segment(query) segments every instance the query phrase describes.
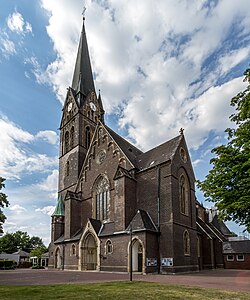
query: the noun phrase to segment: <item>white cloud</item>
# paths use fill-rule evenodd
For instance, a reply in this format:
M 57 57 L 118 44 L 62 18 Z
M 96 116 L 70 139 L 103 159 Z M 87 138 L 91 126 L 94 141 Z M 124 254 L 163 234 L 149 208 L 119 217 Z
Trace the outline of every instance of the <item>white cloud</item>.
M 56 132 L 48 130 L 44 130 L 46 131 L 40 131 L 36 134 L 36 138 L 37 138 L 47 141 L 49 143 L 54 145 L 57 144 L 58 140 L 58 136 L 57 136 Z
M 44 191 L 50 192 L 49 193 L 49 198 L 53 199 L 57 199 L 58 180 L 59 173 L 58 170 L 53 170 L 51 174 L 44 180 L 41 183 L 37 184 L 37 187 Z
M 36 209 L 35 211 L 38 212 L 40 212 L 46 215 L 47 215 L 51 216 L 55 210 L 55 206 L 47 206 L 45 207 Z
M 8 56 L 12 54 L 16 53 L 15 45 L 11 40 L 2 38 L 1 39 L 2 48 L 1 46 L 2 53 L 6 56 Z
M 23 16 L 17 11 L 12 14 L 8 16 L 7 20 L 7 24 L 10 30 L 19 34 L 21 33 L 25 33 L 32 32 L 32 27 L 30 23 L 29 22 L 25 22 Z
M 27 211 L 26 209 L 18 204 L 14 204 L 16 205 L 11 205 L 9 208 L 9 209 L 17 214 L 20 214 Z
M 47 155 L 33 152 L 31 149 L 27 148 L 27 146 L 34 142 L 35 138 L 32 134 L 18 127 L 17 125 L 10 121 L 4 116 L 0 114 L 0 150 L 1 154 L 0 159 L 0 175 L 8 179 L 19 179 L 22 173 L 43 172 L 54 167 L 57 167 L 58 161 L 56 157 L 48 157 Z
M 180 127 L 185 127 L 190 146 L 196 148 L 202 145 L 210 130 L 223 131 L 228 123 L 228 116 L 230 112 L 229 99 L 243 86 L 239 80 L 230 87 L 224 82 L 220 82 L 220 77 L 226 75 L 235 66 L 247 60 L 250 50 L 250 45 L 236 49 L 230 39 L 232 25 L 239 30 L 234 34 L 234 41 L 238 38 L 242 42 L 242 33 L 246 28 L 250 15 L 248 0 L 240 0 L 237 6 L 233 0 L 222 0 L 218 2 L 194 0 L 191 5 L 184 1 L 154 1 L 150 0 L 140 1 L 90 1 L 86 2 L 86 29 L 93 70 L 96 75 L 96 88 L 101 90 L 106 113 L 118 112 L 120 116 L 120 126 L 128 130 L 128 137 L 140 147 L 146 149 L 177 135 Z M 41 82 L 51 83 L 59 99 L 63 103 L 66 92 L 66 87 L 70 85 L 82 21 L 79 12 L 82 8 L 82 1 L 75 1 L 73 7 L 70 0 L 57 1 L 53 0 L 41 0 L 42 5 L 49 13 L 49 23 L 47 31 L 53 43 L 58 58 L 47 67 L 46 73 L 40 73 Z M 211 64 L 207 68 L 206 60 L 211 60 Z

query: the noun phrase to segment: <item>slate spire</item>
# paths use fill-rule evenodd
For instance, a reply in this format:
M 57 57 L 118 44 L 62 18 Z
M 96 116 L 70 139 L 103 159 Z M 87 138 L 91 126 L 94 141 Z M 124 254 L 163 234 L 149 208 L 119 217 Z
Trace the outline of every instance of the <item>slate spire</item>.
M 85 25 L 84 23 L 85 19 L 83 16 L 83 23 L 81 35 L 78 50 L 75 66 L 72 83 L 72 87 L 76 93 L 76 94 L 80 92 L 82 95 L 87 96 L 91 91 L 95 91 L 94 83 L 91 65 L 89 54 L 87 41 L 85 29 Z

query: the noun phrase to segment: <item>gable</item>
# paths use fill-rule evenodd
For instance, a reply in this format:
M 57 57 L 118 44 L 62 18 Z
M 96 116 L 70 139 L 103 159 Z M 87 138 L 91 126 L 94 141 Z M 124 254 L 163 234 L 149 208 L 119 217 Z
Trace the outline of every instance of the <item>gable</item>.
M 174 138 L 140 155 L 136 158 L 138 168 L 140 171 L 146 169 L 150 168 L 155 166 L 173 159 L 174 156 L 179 145 L 182 136 L 178 136 Z
M 80 191 L 81 187 L 80 184 L 86 182 L 89 174 L 91 173 L 93 178 L 93 176 L 98 176 L 98 174 L 107 173 L 107 169 L 112 170 L 113 174 L 110 174 L 110 178 L 114 178 L 118 166 L 120 166 L 124 169 L 129 170 L 134 168 L 134 166 L 116 142 L 113 138 L 109 133 L 105 125 L 104 125 L 99 121 L 98 125 L 97 125 L 93 136 L 86 156 L 81 170 L 76 189 L 76 191 Z
M 62 119 L 61 120 L 60 129 L 77 113 L 79 108 L 78 105 L 77 101 L 76 101 L 71 88 L 69 88 L 67 93 L 66 98 L 63 109 Z

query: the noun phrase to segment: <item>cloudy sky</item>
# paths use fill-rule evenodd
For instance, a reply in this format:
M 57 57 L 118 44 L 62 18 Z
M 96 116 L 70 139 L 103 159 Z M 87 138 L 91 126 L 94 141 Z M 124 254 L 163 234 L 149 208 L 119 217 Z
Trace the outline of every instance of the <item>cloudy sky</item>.
M 177 135 L 182 126 L 189 147 L 197 179 L 203 179 L 209 170 L 210 151 L 217 145 L 226 142 L 225 129 L 231 125 L 228 118 L 233 111 L 230 105 L 230 99 L 245 87 L 242 76 L 250 61 L 250 17 L 249 0 L 156 0 L 73 0 L 1 0 L 0 9 L 0 176 L 7 178 L 5 191 L 10 202 L 10 207 L 4 210 L 8 218 L 4 226 L 5 232 L 26 231 L 31 235 L 39 235 L 47 245 L 50 239 L 50 215 L 56 203 L 57 193 L 58 159 L 58 140 L 61 111 L 67 88 L 71 83 L 82 21 L 82 9 L 86 6 L 85 23 L 95 82 L 96 90 L 100 89 L 106 113 L 106 124 L 145 151 Z M 230 223 L 230 229 L 238 233 L 243 230 Z M 201 193 L 197 192 L 198 199 L 206 205 L 212 205 L 205 202 Z

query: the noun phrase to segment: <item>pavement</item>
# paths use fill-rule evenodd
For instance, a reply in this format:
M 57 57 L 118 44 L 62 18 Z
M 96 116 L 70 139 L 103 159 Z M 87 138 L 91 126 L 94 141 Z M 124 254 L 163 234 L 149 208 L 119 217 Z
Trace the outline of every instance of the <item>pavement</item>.
M 93 271 L 91 272 L 69 271 L 47 270 L 18 269 L 14 270 L 0 270 L 0 285 L 44 285 L 67 284 L 93 283 L 100 282 L 123 281 L 129 281 L 129 274 L 125 273 L 97 272 Z M 214 270 L 207 270 L 195 273 L 171 275 L 149 275 L 133 274 L 133 281 L 156 282 L 166 284 L 172 284 L 192 286 L 225 290 L 243 291 L 250 292 L 250 270 L 233 270 L 218 269 Z

